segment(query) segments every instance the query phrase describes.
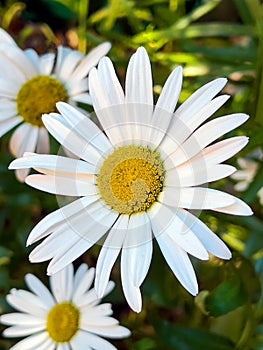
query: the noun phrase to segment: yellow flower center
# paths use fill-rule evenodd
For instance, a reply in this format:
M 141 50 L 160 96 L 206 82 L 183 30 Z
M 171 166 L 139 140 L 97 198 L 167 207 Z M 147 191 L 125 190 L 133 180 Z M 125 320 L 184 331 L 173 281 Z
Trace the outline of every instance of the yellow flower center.
M 29 80 L 21 86 L 16 99 L 17 105 L 17 110 L 19 115 L 23 118 L 25 122 L 35 126 L 43 126 L 42 120 L 41 118 L 42 114 L 47 113 L 56 112 L 56 102 L 61 101 L 67 102 L 68 98 L 66 90 L 63 84 L 56 79 L 49 76 L 43 76 L 39 75 Z
M 69 342 L 76 332 L 77 332 L 79 324 L 79 312 L 77 308 L 73 304 L 69 302 L 62 302 L 64 303 L 57 304 L 50 310 L 47 316 L 46 324 L 46 328 L 50 338 L 56 343 L 60 343 Z
M 135 146 L 123 146 L 118 148 L 104 160 L 97 177 L 97 185 L 101 196 L 104 202 L 120 214 L 131 214 L 148 210 L 153 203 L 157 201 L 159 193 L 162 192 L 165 172 L 161 158 L 158 151 L 152 151 L 149 147 Z

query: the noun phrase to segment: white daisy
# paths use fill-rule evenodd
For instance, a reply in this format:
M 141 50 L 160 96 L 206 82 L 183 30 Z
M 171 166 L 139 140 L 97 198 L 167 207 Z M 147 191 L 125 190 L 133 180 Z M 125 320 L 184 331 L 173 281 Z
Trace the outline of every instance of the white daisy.
M 78 269 L 74 276 L 73 265 L 69 264 L 67 267 L 50 277 L 50 281 L 51 293 L 48 289 L 37 277 L 31 274 L 25 275 L 25 280 L 31 292 L 24 290 L 12 289 L 6 298 L 9 304 L 20 312 L 5 314 L 0 317 L 0 323 L 12 326 L 4 330 L 3 335 L 7 337 L 27 337 L 9 349 L 12 350 L 84 350 L 94 349 L 97 350 L 112 350 L 117 348 L 101 337 L 114 338 L 122 338 L 130 336 L 130 332 L 127 328 L 120 326 L 118 321 L 111 316 L 112 314 L 111 304 L 107 303 L 103 304 L 99 304 L 101 300 L 96 295 L 94 288 L 89 290 L 94 278 L 95 271 L 94 267 L 89 269 L 86 264 L 82 264 Z M 114 283 L 111 280 L 107 285 L 105 295 L 109 293 L 114 287 Z
M 110 48 L 110 44 L 106 42 L 93 49 L 86 57 L 77 51 L 65 47 L 59 46 L 57 50 L 57 55 L 50 53 L 39 56 L 33 49 L 21 50 L 10 36 L 4 30 L 0 28 L 0 64 L 1 68 L 0 77 L 0 137 L 16 126 L 19 125 L 13 134 L 10 141 L 10 151 L 16 157 L 22 156 L 25 151 L 44 153 L 49 153 L 49 145 L 48 134 L 42 122 L 41 117 L 43 113 L 55 112 L 56 108 L 55 104 L 59 101 L 65 101 L 73 105 L 80 101 L 90 105 L 91 101 L 88 91 L 88 83 L 87 76 L 92 67 L 96 65 L 101 57 L 107 54 Z M 28 173 L 27 170 L 17 171 L 17 178 L 22 182 Z
M 48 215 L 33 229 L 28 239 L 28 245 L 45 238 L 30 254 L 30 261 L 37 262 L 52 259 L 48 267 L 48 274 L 53 274 L 78 257 L 103 237 L 105 241 L 98 257 L 95 288 L 99 296 L 103 295 L 114 263 L 121 251 L 121 280 L 125 296 L 132 309 L 139 312 L 142 306 L 140 287 L 146 276 L 151 262 L 154 235 L 168 264 L 182 285 L 193 295 L 198 294 L 198 284 L 188 253 L 200 259 L 209 259 L 208 252 L 224 259 L 229 259 L 231 254 L 227 247 L 206 225 L 187 209 L 207 209 L 235 215 L 252 215 L 251 210 L 245 203 L 229 194 L 200 186 L 206 183 L 226 177 L 235 171 L 234 167 L 221 163 L 232 156 L 248 143 L 247 137 L 234 137 L 210 145 L 213 141 L 246 121 L 248 116 L 244 114 L 227 115 L 204 123 L 229 97 L 224 95 L 214 98 L 226 83 L 226 79 L 216 79 L 199 89 L 174 112 L 182 84 L 182 70 L 179 66 L 171 74 L 165 84 L 156 106 L 153 105 L 152 80 L 150 61 L 144 48 L 139 48 L 129 62 L 126 79 L 125 95 L 109 58 L 102 58 L 97 68 L 90 71 L 89 86 L 94 108 L 103 131 L 72 107 L 64 103 L 56 104 L 60 114 L 53 113 L 43 116 L 43 122 L 51 134 L 65 147 L 82 160 L 78 160 L 59 156 L 28 154 L 9 165 L 11 169 L 35 168 L 41 173 L 28 176 L 25 182 L 34 187 L 51 193 L 82 197 Z

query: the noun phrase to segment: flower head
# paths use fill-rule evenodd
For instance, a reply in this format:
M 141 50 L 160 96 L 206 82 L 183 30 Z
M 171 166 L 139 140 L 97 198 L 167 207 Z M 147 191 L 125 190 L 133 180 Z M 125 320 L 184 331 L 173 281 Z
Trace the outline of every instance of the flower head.
M 93 268 L 88 269 L 87 264 L 82 264 L 78 269 L 74 276 L 73 269 L 73 265 L 69 264 L 67 267 L 50 277 L 50 281 L 51 293 L 48 289 L 37 277 L 31 274 L 25 275 L 25 280 L 28 286 L 31 291 L 12 289 L 7 296 L 7 302 L 20 312 L 1 315 L 0 322 L 3 324 L 12 326 L 4 330 L 3 335 L 7 337 L 28 337 L 13 346 L 10 350 L 39 349 L 62 349 L 83 350 L 84 348 L 101 350 L 106 349 L 112 350 L 117 348 L 101 337 L 114 338 L 123 338 L 130 335 L 130 331 L 126 328 L 119 325 L 117 320 L 110 316 L 112 315 L 111 304 L 107 303 L 103 304 L 99 304 L 101 300 L 96 295 L 94 288 L 89 289 L 94 279 L 95 269 Z M 114 287 L 114 282 L 108 282 L 105 295 L 109 293 Z
M 41 173 L 28 176 L 25 183 L 47 192 L 82 197 L 46 216 L 33 230 L 28 239 L 28 245 L 45 238 L 30 254 L 30 261 L 37 262 L 52 259 L 48 267 L 48 274 L 54 273 L 82 254 L 103 237 L 104 241 L 98 258 L 95 285 L 98 295 L 102 295 L 117 257 L 121 252 L 121 279 L 125 296 L 132 309 L 139 312 L 142 305 L 140 289 L 150 267 L 153 247 L 152 238 L 155 237 L 168 264 L 182 285 L 194 296 L 198 293 L 197 280 L 188 253 L 200 259 L 207 260 L 210 252 L 219 258 L 228 259 L 232 256 L 225 244 L 201 221 L 189 211 L 206 209 L 236 215 L 251 215 L 251 210 L 245 203 L 229 194 L 205 187 L 204 184 L 226 177 L 235 171 L 234 167 L 222 163 L 244 147 L 248 141 L 246 137 L 233 137 L 223 141 L 212 143 L 218 138 L 246 121 L 249 116 L 239 113 L 205 121 L 227 100 L 228 96 L 215 97 L 226 83 L 226 79 L 217 79 L 200 88 L 174 112 L 181 89 L 182 71 L 179 66 L 168 77 L 155 108 L 153 102 L 151 69 L 148 56 L 144 48 L 139 48 L 129 62 L 126 79 L 125 94 L 117 78 L 111 61 L 107 58 L 102 58 L 97 68 L 92 70 L 89 77 L 89 86 L 94 108 L 102 130 L 72 107 L 64 103 L 56 104 L 60 114 L 53 113 L 43 116 L 43 122 L 48 130 L 62 145 L 80 158 L 79 160 L 58 156 L 27 154 L 10 165 L 11 169 L 33 167 Z
M 4 30 L 0 28 L 0 62 L 2 69 L 0 75 L 0 137 L 17 125 L 19 125 L 13 134 L 10 141 L 10 151 L 16 157 L 22 156 L 25 151 L 43 153 L 49 153 L 49 147 L 48 134 L 41 119 L 43 113 L 57 112 L 56 102 L 60 101 L 64 101 L 74 105 L 79 101 L 90 105 L 91 101 L 88 91 L 88 83 L 87 76 L 92 67 L 96 65 L 101 57 L 102 57 L 110 50 L 110 43 L 104 43 L 95 48 L 86 57 L 77 51 L 65 47 L 59 46 L 57 50 L 57 55 L 50 53 L 39 56 L 33 49 L 21 50 L 10 36 Z M 16 172 L 18 180 L 23 181 L 29 170 L 21 170 Z

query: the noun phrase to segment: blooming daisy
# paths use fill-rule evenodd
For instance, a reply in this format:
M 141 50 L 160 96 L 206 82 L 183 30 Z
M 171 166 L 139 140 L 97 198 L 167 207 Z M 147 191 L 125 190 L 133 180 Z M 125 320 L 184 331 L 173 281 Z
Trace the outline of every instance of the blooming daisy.
M 48 134 L 42 122 L 41 117 L 43 113 L 55 112 L 56 108 L 55 104 L 59 101 L 65 101 L 73 105 L 77 102 L 82 102 L 88 104 L 92 103 L 88 91 L 88 83 L 87 76 L 92 67 L 96 65 L 101 57 L 107 54 L 110 48 L 110 44 L 106 42 L 94 49 L 86 56 L 77 51 L 65 47 L 59 46 L 57 50 L 57 55 L 50 53 L 39 56 L 33 49 L 21 50 L 7 32 L 0 28 L 0 63 L 1 67 L 0 78 L 0 137 L 17 125 L 19 125 L 13 134 L 10 141 L 10 152 L 17 158 L 21 156 L 26 151 L 41 153 L 49 153 L 49 145 Z M 23 181 L 29 170 L 21 170 L 16 172 L 18 180 Z
M 12 350 L 84 350 L 94 349 L 97 350 L 111 350 L 116 349 L 113 345 L 101 337 L 114 338 L 122 338 L 130 336 L 130 332 L 127 328 L 120 326 L 118 321 L 110 316 L 112 313 L 111 304 L 107 303 L 99 305 L 100 300 L 95 292 L 94 288 L 89 290 L 94 278 L 95 271 L 94 267 L 89 269 L 86 264 L 82 264 L 78 269 L 74 276 L 73 265 L 70 264 L 59 272 L 50 277 L 50 282 L 51 292 L 36 276 L 29 274 L 25 275 L 25 280 L 31 292 L 24 290 L 12 289 L 6 298 L 10 305 L 20 312 L 5 314 L 0 317 L 0 323 L 12 326 L 4 330 L 3 335 L 7 337 L 27 337 L 9 349 Z M 109 293 L 114 287 L 114 283 L 111 280 L 107 285 L 105 295 Z
M 229 259 L 231 254 L 227 247 L 207 226 L 189 211 L 206 209 L 236 215 L 252 215 L 251 210 L 245 203 L 229 194 L 205 187 L 206 183 L 226 177 L 236 171 L 233 166 L 221 163 L 232 156 L 248 143 L 247 137 L 240 136 L 213 143 L 218 138 L 246 121 L 248 116 L 240 113 L 221 117 L 205 122 L 229 97 L 224 95 L 215 97 L 226 83 L 226 79 L 217 79 L 201 87 L 174 112 L 182 85 L 182 70 L 179 66 L 168 77 L 155 107 L 153 103 L 151 65 L 145 48 L 139 48 L 130 60 L 127 71 L 125 93 L 121 87 L 109 57 L 101 59 L 97 68 L 92 69 L 89 76 L 89 87 L 95 111 L 102 129 L 66 103 L 57 103 L 58 112 L 43 116 L 43 123 L 52 135 L 66 148 L 81 159 L 77 160 L 61 156 L 29 154 L 12 162 L 9 169 L 36 168 L 41 174 L 28 175 L 26 183 L 41 190 L 56 194 L 81 197 L 45 217 L 31 232 L 27 244 L 46 238 L 30 253 L 30 261 L 37 262 L 52 259 L 48 267 L 48 274 L 53 274 L 78 257 L 102 238 L 105 239 L 98 258 L 95 282 L 95 288 L 99 296 L 103 295 L 112 267 L 120 252 L 121 278 L 124 294 L 132 309 L 139 313 L 142 306 L 140 287 L 146 276 L 151 262 L 153 246 L 152 240 L 154 236 L 168 264 L 182 285 L 193 295 L 198 294 L 198 284 L 188 253 L 200 259 L 207 260 L 210 252 L 220 258 Z

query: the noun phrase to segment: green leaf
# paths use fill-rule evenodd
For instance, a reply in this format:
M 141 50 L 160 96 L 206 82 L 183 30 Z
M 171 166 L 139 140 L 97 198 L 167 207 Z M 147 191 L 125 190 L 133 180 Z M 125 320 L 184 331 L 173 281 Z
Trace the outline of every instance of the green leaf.
M 241 283 L 237 278 L 232 278 L 234 279 L 228 280 L 223 282 L 210 293 L 205 300 L 206 309 L 210 315 L 215 317 L 223 315 L 235 309 L 243 304 L 247 301 L 247 295 Z
M 233 350 L 234 346 L 231 341 L 224 337 L 219 336 L 215 334 L 198 329 L 179 327 L 165 321 L 166 322 L 156 322 L 155 327 L 157 333 L 159 344 L 159 349 L 167 349 L 194 350 L 202 350 L 206 349 L 221 350 Z

